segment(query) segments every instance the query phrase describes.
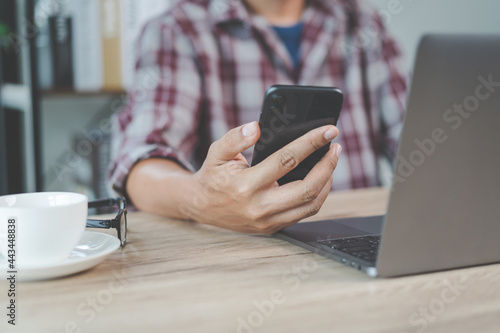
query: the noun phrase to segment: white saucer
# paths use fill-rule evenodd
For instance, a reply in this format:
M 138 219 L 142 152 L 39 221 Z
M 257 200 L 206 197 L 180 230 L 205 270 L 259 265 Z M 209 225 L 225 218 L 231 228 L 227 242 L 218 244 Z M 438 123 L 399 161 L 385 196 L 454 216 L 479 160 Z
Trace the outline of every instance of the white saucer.
M 65 261 L 55 265 L 40 267 L 25 267 L 27 268 L 18 267 L 16 277 L 17 281 L 28 281 L 50 279 L 74 274 L 88 269 L 100 263 L 110 254 L 120 247 L 120 242 L 117 238 L 107 234 L 96 232 L 85 231 L 82 237 L 74 249 L 72 253 Z M 0 255 L 0 275 L 3 281 L 7 275 L 7 260 Z

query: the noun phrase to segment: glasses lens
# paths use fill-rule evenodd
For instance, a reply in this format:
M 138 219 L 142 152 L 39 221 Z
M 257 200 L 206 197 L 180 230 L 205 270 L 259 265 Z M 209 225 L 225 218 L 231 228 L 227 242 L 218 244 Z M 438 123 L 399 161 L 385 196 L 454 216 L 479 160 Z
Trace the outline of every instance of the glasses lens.
M 122 246 L 124 246 L 126 243 L 127 231 L 127 225 L 126 212 L 123 212 L 120 219 L 120 237 Z

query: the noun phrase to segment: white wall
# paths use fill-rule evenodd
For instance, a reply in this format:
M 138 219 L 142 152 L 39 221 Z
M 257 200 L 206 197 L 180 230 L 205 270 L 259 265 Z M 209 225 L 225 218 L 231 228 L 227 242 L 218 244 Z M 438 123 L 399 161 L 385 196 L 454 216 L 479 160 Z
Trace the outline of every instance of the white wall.
M 413 65 L 414 57 L 419 39 L 422 34 L 431 32 L 446 33 L 495 33 L 500 34 L 500 0 L 366 0 L 374 5 L 385 13 L 390 13 L 391 2 L 399 2 L 399 9 L 392 11 L 400 13 L 390 15 L 387 26 L 399 42 L 408 59 L 408 64 Z

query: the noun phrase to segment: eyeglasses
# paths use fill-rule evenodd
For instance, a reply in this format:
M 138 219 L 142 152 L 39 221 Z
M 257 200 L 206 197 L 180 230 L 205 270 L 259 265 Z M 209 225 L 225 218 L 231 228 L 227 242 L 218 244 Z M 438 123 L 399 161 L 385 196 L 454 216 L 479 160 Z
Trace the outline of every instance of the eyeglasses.
M 88 208 L 118 207 L 119 211 L 115 218 L 110 220 L 103 220 L 87 219 L 86 227 L 91 228 L 105 228 L 107 229 L 114 228 L 117 230 L 118 238 L 121 243 L 121 247 L 124 247 L 126 244 L 127 230 L 127 221 L 126 217 L 127 213 L 127 208 L 126 199 L 122 197 L 114 198 L 97 200 L 88 202 Z

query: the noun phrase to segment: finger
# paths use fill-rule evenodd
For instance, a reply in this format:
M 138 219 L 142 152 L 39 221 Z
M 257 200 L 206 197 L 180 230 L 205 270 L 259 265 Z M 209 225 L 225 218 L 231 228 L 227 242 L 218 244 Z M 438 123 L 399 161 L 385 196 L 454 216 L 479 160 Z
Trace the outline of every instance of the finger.
M 288 192 L 288 201 L 294 206 L 298 206 L 315 200 L 324 188 L 325 184 L 332 178 L 332 175 L 338 163 L 339 157 L 342 150 L 340 144 L 334 144 L 330 146 L 329 150 L 307 175 L 302 181 L 297 181 L 286 184 L 277 190 L 282 188 Z
M 283 211 L 272 216 L 267 224 L 263 229 L 263 233 L 270 234 L 274 233 L 282 229 L 289 227 L 306 218 L 317 214 L 328 196 L 330 192 L 333 179 L 332 175 L 315 199 L 309 202 L 285 211 Z
M 292 182 L 273 189 L 268 191 L 262 199 L 261 204 L 263 212 L 270 214 L 274 214 L 297 207 L 315 200 L 319 194 L 323 191 L 325 186 L 331 178 L 338 161 L 337 148 L 338 144 L 330 145 L 330 149 L 308 174 L 304 180 Z
M 264 186 L 271 184 L 295 168 L 298 164 L 315 151 L 331 142 L 338 134 L 338 129 L 332 125 L 328 125 L 310 131 L 269 156 L 263 161 L 252 168 L 252 179 L 259 179 L 259 185 Z
M 218 163 L 233 160 L 240 153 L 254 145 L 260 136 L 260 129 L 258 123 L 255 121 L 230 130 L 220 139 L 214 142 L 210 147 L 206 159 L 211 162 Z
M 327 180 L 331 178 L 333 173 L 337 166 L 342 150 L 340 144 L 335 143 L 330 146 L 329 150 L 315 166 L 311 170 L 307 175 L 302 182 L 293 185 L 298 187 L 302 187 L 307 189 L 310 186 L 314 186 L 320 184 L 324 184 Z

